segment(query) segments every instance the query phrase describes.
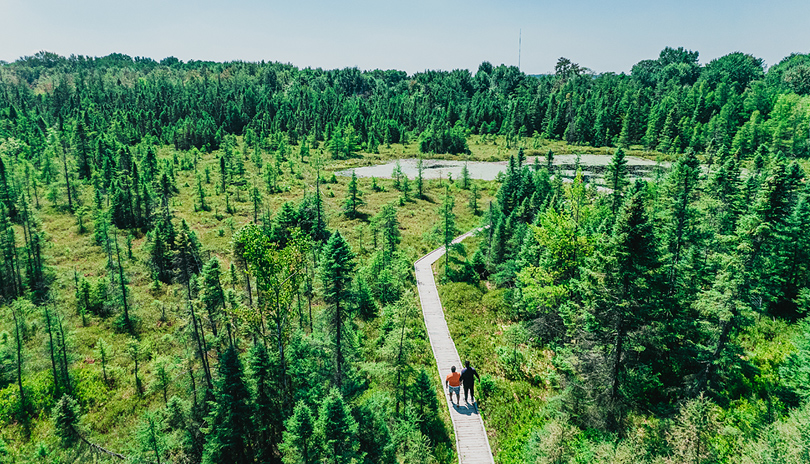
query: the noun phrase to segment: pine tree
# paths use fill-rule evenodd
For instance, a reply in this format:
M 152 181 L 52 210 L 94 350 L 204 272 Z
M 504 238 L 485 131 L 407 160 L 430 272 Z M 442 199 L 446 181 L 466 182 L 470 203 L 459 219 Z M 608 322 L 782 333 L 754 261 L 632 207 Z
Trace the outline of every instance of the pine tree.
M 74 132 L 73 143 L 77 162 L 78 174 L 79 179 L 90 179 L 92 176 L 92 159 L 90 155 L 90 148 L 84 122 L 86 114 L 77 118 L 77 121 Z
M 462 168 L 461 175 L 461 188 L 466 190 L 470 188 L 471 181 L 470 176 L 469 170 L 468 169 L 466 161 Z M 521 154 L 522 152 L 522 148 L 520 152 Z
M 358 426 L 338 389 L 333 388 L 323 402 L 319 410 L 318 419 L 316 423 L 315 432 L 322 443 L 323 458 L 325 462 L 335 464 L 347 464 L 355 462 L 359 457 L 359 442 L 357 436 Z
M 216 257 L 212 257 L 205 265 L 202 271 L 203 286 L 202 301 L 208 314 L 209 321 L 214 337 L 218 336 L 217 330 L 218 322 L 218 314 L 225 309 L 225 298 L 223 289 L 221 283 L 221 275 L 222 273 L 219 261 Z M 230 325 L 228 330 L 230 335 Z
M 357 208 L 365 204 L 361 197 L 363 193 L 359 190 L 357 178 L 355 171 L 353 169 L 352 173 L 352 177 L 348 185 L 347 197 L 344 203 L 344 214 L 350 218 L 356 218 L 358 214 Z
M 157 464 L 165 462 L 161 460 L 167 449 L 166 437 L 162 429 L 162 425 L 158 416 L 153 412 L 146 412 L 143 417 L 137 431 L 137 436 L 141 453 L 143 453 L 144 458 L 147 456 L 154 457 L 154 461 L 148 460 Z
M 227 191 L 227 187 L 228 173 L 226 157 L 223 155 L 220 159 L 220 165 L 221 187 L 221 192 L 224 193 Z
M 473 182 L 471 186 L 469 200 L 468 205 L 470 209 L 474 215 L 478 215 L 480 212 L 478 204 L 478 200 L 480 199 L 480 195 L 477 184 Z
M 65 394 L 57 403 L 52 412 L 52 418 L 56 435 L 60 438 L 62 446 L 66 448 L 70 447 L 78 441 L 80 437 L 77 428 L 80 417 L 79 407 L 75 399 L 72 396 Z
M 324 294 L 324 299 L 328 306 L 326 312 L 330 331 L 333 337 L 336 367 L 336 383 L 338 387 L 342 386 L 345 351 L 344 343 L 345 325 L 348 319 L 349 311 L 349 305 L 352 295 L 352 277 L 355 267 L 354 256 L 348 244 L 338 231 L 335 231 L 327 242 L 323 252 L 321 276 Z
M 17 219 L 17 193 L 14 187 L 14 181 L 12 173 L 7 170 L 5 161 L 0 157 L 0 200 L 8 213 L 8 215 L 12 221 Z
M 381 404 L 374 401 L 367 401 L 354 410 L 355 419 L 358 425 L 358 438 L 360 450 L 363 455 L 363 464 L 393 464 L 397 462 L 394 444 L 385 417 L 385 411 Z M 435 397 L 435 389 L 433 392 Z
M 53 390 L 53 396 L 56 397 L 60 395 L 63 391 L 60 387 L 60 376 L 57 370 L 56 358 L 58 347 L 54 340 L 54 334 L 55 330 L 53 322 L 53 315 L 51 311 L 50 305 L 43 305 L 43 313 L 45 326 L 48 336 L 48 350 L 50 357 L 54 387 Z
M 255 343 L 250 351 L 249 364 L 249 375 L 252 387 L 252 400 L 253 407 L 252 418 L 255 436 L 254 440 L 257 459 L 261 462 L 273 462 L 279 454 L 279 446 L 284 428 L 283 418 L 287 415 L 283 399 L 283 386 L 281 382 L 281 365 L 277 356 L 268 352 L 263 343 Z M 310 430 L 304 439 L 311 439 L 311 423 Z
M 391 204 L 385 204 L 374 219 L 374 223 L 381 233 L 382 239 L 383 251 L 386 265 L 390 264 L 397 246 L 401 240 L 401 235 L 399 229 L 399 223 L 396 208 Z
M 98 358 L 101 364 L 102 372 L 102 377 L 105 385 L 108 389 L 110 386 L 110 380 L 108 376 L 107 370 L 107 366 L 109 362 L 111 355 L 111 349 L 109 345 L 105 340 L 100 338 L 97 343 L 98 351 L 97 349 Z
M 626 371 L 630 369 L 627 351 L 632 346 L 644 345 L 646 340 L 638 338 L 643 329 L 653 324 L 658 316 L 658 305 L 655 298 L 660 292 L 657 274 L 659 267 L 656 242 L 646 211 L 643 183 L 637 182 L 630 197 L 620 211 L 609 241 L 602 252 L 595 255 L 586 277 L 586 300 L 596 324 L 592 326 L 593 335 L 605 345 L 605 359 L 597 361 L 592 359 L 584 347 L 583 357 L 599 364 L 606 369 L 607 393 L 601 406 L 608 428 L 615 429 L 619 417 L 621 394 L 620 388 Z M 587 367 L 595 372 L 600 371 L 600 366 L 595 365 Z M 594 388 L 602 388 L 598 381 Z
M 410 197 L 411 187 L 409 179 L 407 175 L 403 175 L 401 184 L 402 200 L 406 201 L 410 201 Z
M 628 173 L 627 162 L 624 152 L 620 147 L 615 152 L 606 170 L 605 179 L 606 186 L 610 191 L 611 223 L 614 221 L 624 200 L 624 191 L 629 183 L 627 177 Z
M 155 379 L 154 388 L 161 392 L 164 400 L 164 404 L 168 406 L 168 391 L 172 381 L 172 375 L 173 367 L 172 362 L 169 358 L 164 356 L 157 359 L 154 364 L 154 371 Z
M 155 228 L 150 232 L 149 236 L 150 246 L 149 250 L 150 256 L 150 265 L 156 279 L 161 282 L 167 284 L 171 283 L 173 276 L 173 253 L 172 248 L 176 239 L 173 226 L 170 219 L 162 216 L 157 222 Z
M 443 430 L 443 425 L 439 419 L 439 403 L 437 399 L 436 389 L 425 369 L 421 369 L 418 374 L 412 387 L 412 396 L 413 404 L 418 414 L 420 430 L 424 435 L 428 437 L 435 443 L 439 442 L 445 434 Z
M 197 200 L 196 211 L 208 211 L 211 209 L 208 205 L 205 200 L 206 194 L 203 184 L 202 177 L 198 174 L 196 178 L 197 182 Z
M 449 253 L 451 249 L 453 241 L 458 232 L 455 220 L 454 205 L 454 199 L 450 194 L 449 189 L 449 185 L 445 186 L 445 194 L 442 206 L 438 211 L 440 220 L 439 225 L 439 230 L 442 241 L 445 248 L 445 277 L 447 277 L 449 266 Z
M 315 426 L 311 410 L 302 399 L 296 405 L 294 409 L 293 414 L 286 422 L 283 437 L 282 451 L 284 464 L 315 464 L 321 461 L 321 446 L 315 433 Z
M 805 186 L 805 191 L 801 194 L 783 231 L 780 235 L 780 265 L 784 280 L 781 305 L 791 307 L 795 306 L 802 290 L 810 287 L 810 190 Z M 799 307 L 790 312 L 801 311 Z
M 423 160 L 421 156 L 420 156 L 417 162 L 417 172 L 416 183 L 417 199 L 425 199 L 424 193 L 423 164 Z
M 401 188 L 401 177 L 403 175 L 400 164 L 398 159 L 392 172 L 393 186 L 395 189 L 400 190 Z
M 14 331 L 16 351 L 16 374 L 18 386 L 19 404 L 18 411 L 20 421 L 28 421 L 27 412 L 28 406 L 26 400 L 22 377 L 23 361 L 22 352 L 25 336 L 23 332 L 26 321 L 24 313 L 19 305 L 11 305 L 10 309 L 14 325 Z
M 669 279 L 670 291 L 674 293 L 677 280 L 686 281 L 690 279 L 690 275 L 685 272 L 683 260 L 688 251 L 689 247 L 697 244 L 698 226 L 699 219 L 695 205 L 699 194 L 700 164 L 693 152 L 689 151 L 675 163 L 667 180 L 667 192 L 666 196 L 669 200 L 665 213 L 667 222 L 666 229 L 666 240 L 669 263 Z
M 244 381 L 242 366 L 235 349 L 230 347 L 225 350 L 220 360 L 218 370 L 219 375 L 214 395 L 215 401 L 212 405 L 212 411 L 208 419 L 209 429 L 202 460 L 203 464 L 248 464 L 254 462 L 254 454 L 248 437 L 252 428 L 250 405 L 250 395 Z
M 259 189 L 258 184 L 254 182 L 251 188 L 250 198 L 253 205 L 253 222 L 258 224 L 258 213 L 262 207 L 263 201 L 261 190 Z
M 139 396 L 143 394 L 143 387 L 139 372 L 140 363 L 142 360 L 142 348 L 140 343 L 136 338 L 131 338 L 127 344 L 127 352 L 134 364 L 134 376 L 136 392 Z
M 127 285 L 129 283 L 124 274 L 118 243 L 117 234 L 114 236 L 115 251 L 117 258 L 117 266 L 120 289 L 120 301 L 122 309 L 122 327 L 126 329 L 130 334 L 134 334 L 135 328 L 129 313 L 129 290 Z
M 184 219 L 181 224 L 181 228 L 176 238 L 174 247 L 177 251 L 173 261 L 177 270 L 177 280 L 186 285 L 188 299 L 192 300 L 191 288 L 192 278 L 202 270 L 201 250 L 201 246 L 195 233 L 190 228 L 188 224 Z

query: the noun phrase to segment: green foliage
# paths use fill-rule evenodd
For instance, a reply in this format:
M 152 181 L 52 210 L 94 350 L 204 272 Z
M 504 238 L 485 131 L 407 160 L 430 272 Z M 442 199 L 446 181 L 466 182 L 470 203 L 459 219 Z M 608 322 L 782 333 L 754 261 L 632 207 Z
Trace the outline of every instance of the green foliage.
M 52 413 L 52 419 L 56 435 L 60 438 L 63 447 L 70 447 L 78 441 L 79 435 L 77 427 L 80 417 L 79 407 L 75 400 L 72 396 L 65 394 L 57 403 Z
M 337 385 L 341 386 L 344 375 L 343 367 L 346 350 L 344 337 L 349 310 L 349 305 L 352 295 L 352 288 L 351 284 L 355 267 L 355 256 L 348 244 L 338 231 L 335 231 L 328 240 L 323 251 L 321 274 L 321 279 L 323 287 L 324 299 L 328 306 L 326 313 L 330 332 L 333 336 L 333 340 Z
M 465 132 L 462 125 L 458 123 L 451 128 L 446 124 L 435 122 L 421 134 L 419 145 L 419 149 L 421 153 L 438 153 L 465 154 L 469 153 L 469 149 L 467 145 Z
M 359 190 L 358 185 L 357 177 L 354 170 L 352 172 L 352 177 L 348 185 L 347 197 L 344 203 L 344 214 L 350 218 L 354 218 L 358 216 L 358 208 L 366 203 L 362 199 L 363 192 Z
M 208 419 L 209 427 L 202 463 L 230 463 L 241 464 L 253 461 L 253 452 L 249 444 L 249 434 L 252 426 L 249 402 L 250 398 L 248 390 L 243 378 L 242 365 L 234 348 L 228 348 L 224 353 L 219 365 L 219 378 L 214 395 L 215 401 L 212 405 L 212 411 Z
M 322 456 L 326 461 L 338 464 L 354 462 L 363 455 L 359 451 L 358 426 L 338 389 L 332 389 L 323 401 L 319 409 L 318 418 L 315 424 L 315 434 L 320 442 Z
M 420 153 L 472 153 L 470 158 L 514 156 L 473 254 L 450 253 L 444 268 L 475 285 L 450 283 L 442 295 L 449 318 L 463 355 L 482 365 L 482 409 L 502 463 L 554 459 L 554 452 L 578 462 L 708 461 L 729 462 L 806 462 L 804 327 L 795 323 L 810 308 L 804 159 L 808 154 L 808 55 L 794 54 L 764 72 L 761 59 L 736 52 L 701 66 L 695 51 L 666 48 L 655 59 L 638 62 L 629 76 L 597 75 L 564 58 L 550 76 L 526 76 L 514 67 L 482 64 L 477 73 L 300 69 L 283 63 L 157 61 L 120 55 L 64 58 L 47 52 L 0 65 L 4 86 L 0 107 L 0 294 L 16 312 L 0 320 L 0 417 L 9 455 L 20 461 L 72 459 L 74 451 L 51 450 L 42 422 L 63 392 L 71 391 L 111 449 L 131 449 L 133 460 L 197 462 L 228 436 L 211 418 L 221 401 L 209 391 L 229 347 L 268 346 L 263 355 L 251 348 L 245 384 L 245 445 L 258 461 L 278 461 L 282 425 L 300 399 L 315 408 L 326 393 L 325 372 L 337 372 L 357 427 L 357 460 L 417 462 L 448 458 L 423 371 L 426 348 L 418 318 L 391 315 L 411 301 L 411 260 L 423 251 L 412 231 L 426 231 L 418 210 L 439 191 L 419 174 L 414 184 L 400 172 L 394 177 L 402 210 L 379 205 L 396 200 L 374 179 L 361 207 L 353 201 L 353 218 L 373 216 L 372 233 L 336 273 L 345 283 L 342 294 L 311 273 L 336 251 L 301 245 L 292 229 L 317 244 L 327 241 L 326 218 L 344 234 L 358 223 L 337 216 L 348 185 L 333 174 L 344 162 L 321 164 L 323 154 L 340 160 L 371 152 L 382 158 Z M 621 145 L 607 176 L 611 194 L 598 196 L 590 175 L 579 174 L 567 185 L 568 167 L 552 166 L 554 152 L 606 153 Z M 635 190 L 626 186 L 620 155 L 635 153 L 642 144 L 665 155 L 654 182 Z M 236 233 L 237 253 L 227 256 L 225 239 L 251 217 L 259 232 L 250 264 Z M 689 429 L 674 408 L 703 394 L 716 405 Z M 469 187 L 469 209 L 476 214 L 492 188 L 462 176 L 444 195 Z M 645 201 L 632 207 L 650 224 L 614 229 L 638 189 Z M 233 262 L 232 287 L 224 292 L 219 264 Z M 547 154 L 547 166 L 525 166 L 526 157 Z M 452 210 L 460 227 L 471 225 L 468 210 Z M 612 378 L 620 379 L 616 401 L 605 401 Z M 621 265 L 657 253 L 657 265 Z M 139 336 L 132 351 L 114 329 Z M 152 426 L 132 419 L 156 410 Z M 156 407 L 165 405 L 170 417 L 161 425 Z M 686 435 L 701 426 L 711 431 L 698 439 Z M 548 397 L 555 412 L 539 418 Z M 125 229 L 126 248 L 116 241 L 117 229 Z M 698 453 L 685 444 L 709 443 Z M 522 152 L 531 133 L 534 152 Z M 321 196 L 323 176 L 332 184 Z M 395 368 L 404 372 L 393 388 Z
M 783 385 L 789 389 L 800 398 L 802 402 L 808 402 L 810 399 L 810 323 L 804 321 L 798 325 L 798 332 L 793 341 L 795 351 L 786 358 L 779 369 L 779 374 L 782 379 Z
M 295 406 L 292 416 L 286 421 L 282 448 L 284 464 L 313 464 L 320 461 L 321 450 L 322 444 L 318 441 L 319 437 L 314 434 L 315 430 L 314 420 L 310 409 L 305 402 L 301 401 Z

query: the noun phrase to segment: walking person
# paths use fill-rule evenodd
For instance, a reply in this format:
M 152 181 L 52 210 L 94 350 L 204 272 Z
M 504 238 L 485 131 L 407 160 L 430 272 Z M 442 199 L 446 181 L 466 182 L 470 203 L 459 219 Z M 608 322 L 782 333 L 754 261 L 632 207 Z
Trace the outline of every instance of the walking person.
M 456 370 L 456 366 L 451 366 L 451 373 L 446 376 L 445 385 L 447 386 L 450 399 L 452 404 L 452 394 L 455 393 L 456 395 L 456 406 L 459 406 L 460 398 L 460 388 L 461 376 Z
M 480 381 L 480 376 L 474 368 L 472 368 L 469 361 L 465 361 L 465 368 L 461 372 L 460 377 L 464 387 L 465 403 L 469 404 L 468 396 L 469 394 L 469 399 L 473 399 L 473 404 L 475 404 L 474 389 L 474 382 L 477 377 Z

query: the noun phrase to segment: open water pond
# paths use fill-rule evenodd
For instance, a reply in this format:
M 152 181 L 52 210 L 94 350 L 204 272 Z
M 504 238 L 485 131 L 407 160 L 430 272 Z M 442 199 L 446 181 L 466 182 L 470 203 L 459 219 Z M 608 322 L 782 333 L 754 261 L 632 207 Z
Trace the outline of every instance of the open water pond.
M 492 162 L 425 159 L 423 163 L 423 178 L 429 179 L 447 178 L 451 175 L 454 180 L 460 178 L 463 167 L 466 163 L 470 178 L 484 180 L 495 180 L 499 174 L 507 169 L 507 161 Z M 628 156 L 626 157 L 629 174 L 633 177 L 652 178 L 656 169 L 668 170 L 670 163 L 659 163 L 646 159 Z M 398 161 L 394 160 L 384 164 L 360 167 L 338 171 L 335 175 L 346 176 L 351 176 L 352 170 L 359 177 L 391 178 Z M 580 155 L 580 165 L 586 178 L 601 177 L 606 167 L 610 162 L 612 156 L 602 155 Z M 577 155 L 554 155 L 553 166 L 556 170 L 561 170 L 564 177 L 572 178 L 575 173 Z M 402 173 L 410 178 L 415 178 L 418 174 L 417 159 L 398 159 Z M 545 166 L 545 159 L 540 159 L 541 164 Z M 533 163 L 533 159 L 527 159 L 526 163 Z

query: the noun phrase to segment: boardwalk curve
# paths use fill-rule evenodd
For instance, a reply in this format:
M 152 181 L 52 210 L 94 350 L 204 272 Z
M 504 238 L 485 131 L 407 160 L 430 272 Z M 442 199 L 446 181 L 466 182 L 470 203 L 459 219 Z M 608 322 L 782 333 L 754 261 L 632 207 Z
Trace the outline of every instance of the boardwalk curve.
M 461 362 L 446 322 L 436 286 L 431 265 L 444 255 L 446 248 L 440 247 L 417 260 L 414 265 L 418 291 L 426 328 L 434 355 L 440 380 L 444 386 L 444 379 L 450 372 L 450 368 L 453 364 L 460 370 Z M 456 446 L 460 464 L 495 464 L 483 421 L 476 406 L 468 405 L 455 406 L 450 402 L 449 395 L 444 393 L 455 432 Z M 476 229 L 456 238 L 452 243 L 457 243 L 471 236 L 480 229 Z

